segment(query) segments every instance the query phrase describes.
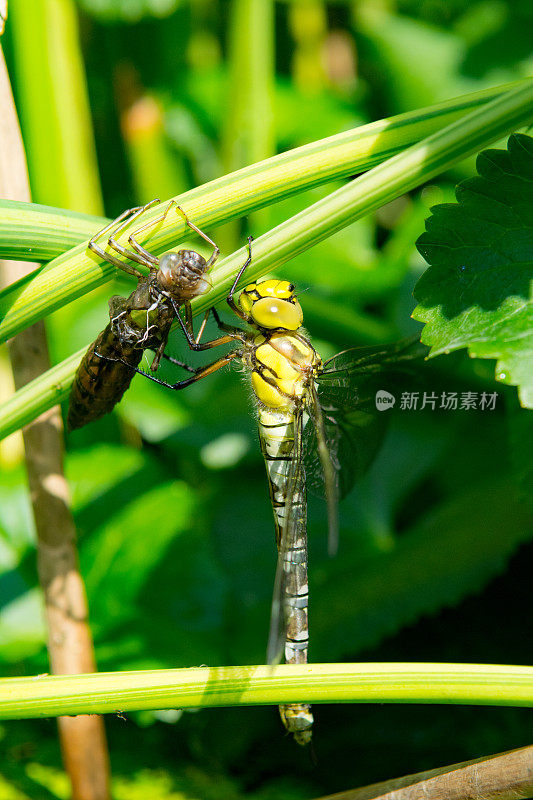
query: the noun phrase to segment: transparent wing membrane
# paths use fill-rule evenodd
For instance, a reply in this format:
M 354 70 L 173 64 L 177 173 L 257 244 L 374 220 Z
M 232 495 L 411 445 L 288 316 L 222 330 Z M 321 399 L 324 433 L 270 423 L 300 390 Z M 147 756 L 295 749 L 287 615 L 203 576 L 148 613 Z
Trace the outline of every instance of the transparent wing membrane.
M 416 338 L 412 338 L 386 345 L 351 349 L 338 354 L 325 362 L 317 378 L 317 403 L 311 405 L 311 414 L 318 406 L 322 416 L 325 442 L 334 475 L 333 483 L 339 499 L 348 494 L 357 479 L 363 475 L 372 463 L 382 441 L 388 419 L 386 414 L 376 408 L 376 393 L 380 390 L 390 391 L 398 388 L 398 378 L 421 363 L 430 350 Z M 304 445 L 307 481 L 308 488 L 317 493 L 331 496 L 331 491 L 328 487 L 329 478 L 325 472 L 319 449 L 320 436 L 316 436 L 320 425 L 315 420 L 314 425 L 306 425 L 304 432 Z
M 338 551 L 338 504 L 339 488 L 336 452 L 331 450 L 331 444 L 328 439 L 325 415 L 322 410 L 314 380 L 309 387 L 309 408 L 313 420 L 317 455 L 315 459 L 315 465 L 320 467 L 320 472 L 322 476 L 327 506 L 328 522 L 328 551 L 331 557 Z M 301 441 L 302 461 L 305 450 L 302 434 Z
M 352 387 L 352 375 L 360 376 L 381 373 L 390 370 L 394 371 L 404 368 L 411 362 L 420 361 L 426 358 L 429 353 L 429 348 L 421 343 L 418 337 L 411 337 L 390 344 L 349 349 L 337 354 L 325 362 L 320 374 L 320 382 L 323 384 L 332 382 L 339 386 Z

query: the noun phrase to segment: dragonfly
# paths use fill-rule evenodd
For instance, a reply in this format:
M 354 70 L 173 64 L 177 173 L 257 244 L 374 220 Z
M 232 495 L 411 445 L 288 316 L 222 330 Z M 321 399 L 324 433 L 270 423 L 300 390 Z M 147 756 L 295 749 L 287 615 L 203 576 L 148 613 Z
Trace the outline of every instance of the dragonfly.
M 78 367 L 70 394 L 67 424 L 70 430 L 76 429 L 109 413 L 120 400 L 128 388 L 145 351 L 149 349 L 156 352 L 150 368 L 154 372 L 158 367 L 162 357 L 168 358 L 164 352 L 173 321 L 177 316 L 193 341 L 194 337 L 190 302 L 192 298 L 204 294 L 212 287 L 207 274 L 219 255 L 219 249 L 209 237 L 190 221 L 184 211 L 174 200 L 170 201 L 162 213 L 149 223 L 140 226 L 128 237 L 129 249 L 116 241 L 119 234 L 149 208 L 159 203 L 159 199 L 154 199 L 145 205 L 129 209 L 99 231 L 89 241 L 88 248 L 102 258 L 138 280 L 137 288 L 127 297 L 115 295 L 109 299 L 109 323 L 89 347 Z M 168 252 L 159 258 L 139 244 L 137 236 L 164 221 L 172 207 L 181 214 L 187 225 L 214 248 L 208 260 L 194 250 Z M 103 249 L 97 241 L 107 234 L 107 249 Z M 146 276 L 130 262 L 149 268 Z M 189 367 L 175 359 L 170 359 L 184 368 Z M 117 255 L 123 255 L 129 262 L 119 259 Z
M 383 388 L 383 378 L 426 356 L 429 350 L 415 338 L 387 345 L 346 350 L 323 362 L 303 328 L 303 313 L 293 284 L 280 279 L 268 279 L 245 285 L 237 303 L 234 297 L 237 287 L 252 258 L 249 238 L 247 260 L 237 274 L 227 297 L 228 306 L 248 328 L 244 329 L 222 322 L 215 308 L 211 309 L 222 335 L 211 342 L 200 343 L 182 326 L 192 350 L 208 349 L 230 341 L 238 345 L 210 364 L 197 368 L 192 376 L 172 384 L 136 369 L 151 380 L 172 389 L 182 389 L 237 359 L 248 367 L 256 403 L 260 444 L 265 463 L 274 517 L 278 555 L 267 652 L 268 663 L 275 664 L 283 658 L 287 664 L 307 664 L 309 642 L 306 509 L 306 485 L 325 493 L 328 512 L 329 550 L 332 555 L 336 551 L 338 538 L 337 504 L 369 466 L 383 433 L 383 414 L 376 409 L 376 391 Z M 309 704 L 293 703 L 280 706 L 281 719 L 286 729 L 300 746 L 309 744 L 312 737 L 313 715 Z

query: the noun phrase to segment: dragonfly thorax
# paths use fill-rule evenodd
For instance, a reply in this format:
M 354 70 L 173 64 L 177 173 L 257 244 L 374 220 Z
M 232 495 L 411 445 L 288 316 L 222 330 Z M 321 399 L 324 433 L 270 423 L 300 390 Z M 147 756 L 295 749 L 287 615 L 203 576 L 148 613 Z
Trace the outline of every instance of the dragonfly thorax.
M 301 336 L 278 332 L 274 332 L 266 337 L 261 335 L 255 337 L 252 361 L 252 386 L 257 399 L 263 406 L 273 409 L 283 409 L 293 407 L 296 400 L 305 396 L 307 386 L 320 361 L 314 349 Z
M 299 303 L 294 294 L 294 285 L 286 281 L 270 279 L 247 285 L 240 295 L 239 303 L 241 308 L 247 316 L 250 322 L 265 330 L 280 330 L 295 331 L 302 325 L 303 317 L 302 310 Z
M 212 287 L 205 275 L 208 268 L 207 263 L 203 256 L 195 251 L 189 250 L 179 250 L 181 251 L 165 253 L 160 259 L 157 274 L 157 281 L 162 290 L 180 300 L 187 300 L 205 293 Z

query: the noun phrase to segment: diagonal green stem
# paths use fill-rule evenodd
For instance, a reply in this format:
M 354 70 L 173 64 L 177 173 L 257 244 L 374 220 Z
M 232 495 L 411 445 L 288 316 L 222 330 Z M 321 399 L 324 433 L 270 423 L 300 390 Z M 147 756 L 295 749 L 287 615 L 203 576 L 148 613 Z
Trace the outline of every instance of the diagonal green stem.
M 49 206 L 1 199 L 0 204 L 0 259 L 47 261 L 53 259 L 90 238 L 96 230 L 103 227 L 109 220 L 104 218 Z
M 246 281 L 256 278 L 275 268 L 343 227 L 443 171 L 458 161 L 533 118 L 533 81 L 530 80 L 471 113 L 366 173 L 255 240 L 253 246 L 253 261 L 244 277 Z M 5 294 L 3 300 L 12 304 L 0 326 L 0 339 L 9 337 L 19 330 L 85 290 L 100 284 L 113 270 L 109 265 L 102 267 L 88 255 L 81 246 L 54 261 L 54 270 L 43 270 L 29 286 L 18 284 L 9 297 Z M 246 255 L 243 247 L 218 264 L 211 273 L 214 290 L 193 302 L 195 313 L 200 313 L 224 297 Z M 0 432 L 10 420 L 0 412 Z M 16 395 L 10 407 L 11 413 L 18 409 Z
M 512 90 L 365 173 L 255 240 L 253 246 L 253 261 L 244 278 L 245 282 L 256 278 L 277 267 L 351 223 L 446 170 L 462 159 L 533 119 L 533 79 L 528 84 Z M 194 300 L 193 305 L 197 314 L 225 296 L 239 267 L 245 258 L 246 249 L 242 248 L 218 264 L 211 273 L 213 289 L 209 294 Z
M 24 427 L 53 406 L 60 403 L 68 397 L 74 374 L 85 352 L 85 348 L 83 348 L 23 387 L 13 394 L 0 408 L 0 439 L 4 438 L 14 432 Z
M 431 134 L 513 88 L 525 85 L 527 80 L 478 92 L 433 106 L 371 123 L 289 151 L 237 171 L 183 194 L 180 198 L 200 226 L 207 228 L 229 221 L 297 192 L 369 169 L 422 138 Z M 0 200 L 0 258 L 46 261 L 87 240 L 103 223 L 102 219 L 46 206 L 30 205 Z M 170 218 L 151 241 L 151 245 L 157 253 L 176 245 L 184 236 L 184 227 Z M 156 212 L 148 212 L 145 219 L 156 216 Z
M 330 703 L 346 702 L 456 704 L 533 707 L 533 667 L 474 664 L 410 663 L 359 663 L 355 664 L 323 664 L 202 668 L 104 673 L 70 676 L 41 676 L 0 680 L 0 719 L 45 717 L 74 714 L 111 713 L 146 709 L 266 705 L 293 702 Z
M 381 164 L 256 240 L 254 247 L 254 264 L 247 275 L 256 277 L 281 264 L 352 222 L 443 171 L 462 159 L 533 118 L 533 79 L 512 89 L 405 151 Z M 0 342 L 59 307 L 108 280 L 114 274 L 115 268 L 98 260 L 83 244 L 64 254 L 39 271 L 32 281 L 20 281 L 0 295 L 0 315 L 5 315 L 0 327 Z M 209 195 L 210 221 L 206 215 L 207 201 L 201 198 L 187 202 L 186 209 L 199 227 L 209 227 L 209 222 L 226 220 L 224 207 L 251 209 L 242 198 L 229 197 L 225 188 L 213 209 L 213 195 Z M 221 262 L 212 272 L 214 291 L 203 297 L 196 305 L 197 310 L 205 309 L 221 298 L 231 282 L 231 276 L 242 261 L 244 250 L 237 253 Z M 170 214 L 150 240 L 150 248 L 159 253 L 185 234 L 185 225 L 176 214 Z M 146 213 L 147 222 L 158 213 L 157 209 Z

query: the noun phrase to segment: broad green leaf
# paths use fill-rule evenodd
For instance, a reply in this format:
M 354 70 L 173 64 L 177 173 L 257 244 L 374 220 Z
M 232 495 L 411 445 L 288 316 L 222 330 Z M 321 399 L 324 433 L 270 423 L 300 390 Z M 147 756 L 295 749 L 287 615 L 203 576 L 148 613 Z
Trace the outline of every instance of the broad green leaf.
M 521 405 L 533 407 L 533 306 L 531 301 L 533 284 L 533 138 L 517 133 L 509 138 L 507 150 L 485 150 L 477 158 L 478 176 L 460 183 L 456 189 L 457 204 L 436 205 L 416 245 L 430 266 L 416 286 L 415 295 L 419 303 L 413 314 L 415 319 L 427 323 L 421 340 L 432 347 L 431 356 L 467 346 L 472 357 L 497 359 L 496 377 L 499 381 L 519 387 Z
M 454 32 L 437 28 L 422 21 L 394 14 L 377 5 L 361 4 L 362 8 L 357 7 L 357 22 L 369 48 L 371 58 L 379 64 L 388 101 L 393 107 L 408 108 L 427 102 L 433 102 L 458 92 L 471 89 L 473 81 L 465 78 L 460 69 L 464 56 L 465 44 Z
M 434 613 L 444 606 L 454 606 L 467 595 L 480 590 L 490 578 L 503 571 L 507 560 L 521 542 L 528 540 L 533 534 L 532 520 L 510 485 L 499 481 L 485 481 L 435 508 L 421 523 L 398 539 L 396 546 L 387 554 L 377 555 L 357 565 L 347 562 L 335 580 L 322 588 L 320 602 L 312 605 L 313 634 L 317 643 L 312 655 L 318 659 L 328 654 L 353 653 L 375 645 L 386 636 L 413 622 L 424 614 Z
M 19 595 L 14 595 L 3 607 L 0 616 L 0 640 L 2 647 L 2 662 L 18 662 L 42 650 L 45 640 L 46 634 L 43 615 L 43 606 L 42 593 L 36 587 Z M 13 571 L 11 575 L 16 581 L 16 575 Z
M 201 663 L 203 658 L 212 663 L 220 660 L 221 617 L 224 606 L 224 582 L 211 553 L 197 493 L 182 481 L 166 481 L 160 477 L 156 485 L 143 488 L 134 475 L 128 482 L 112 488 L 112 494 L 102 500 L 106 507 L 114 501 L 116 512 L 107 516 L 88 539 L 81 542 L 80 553 L 81 568 L 85 578 L 101 663 L 143 666 Z M 129 500 L 124 498 L 129 485 Z

